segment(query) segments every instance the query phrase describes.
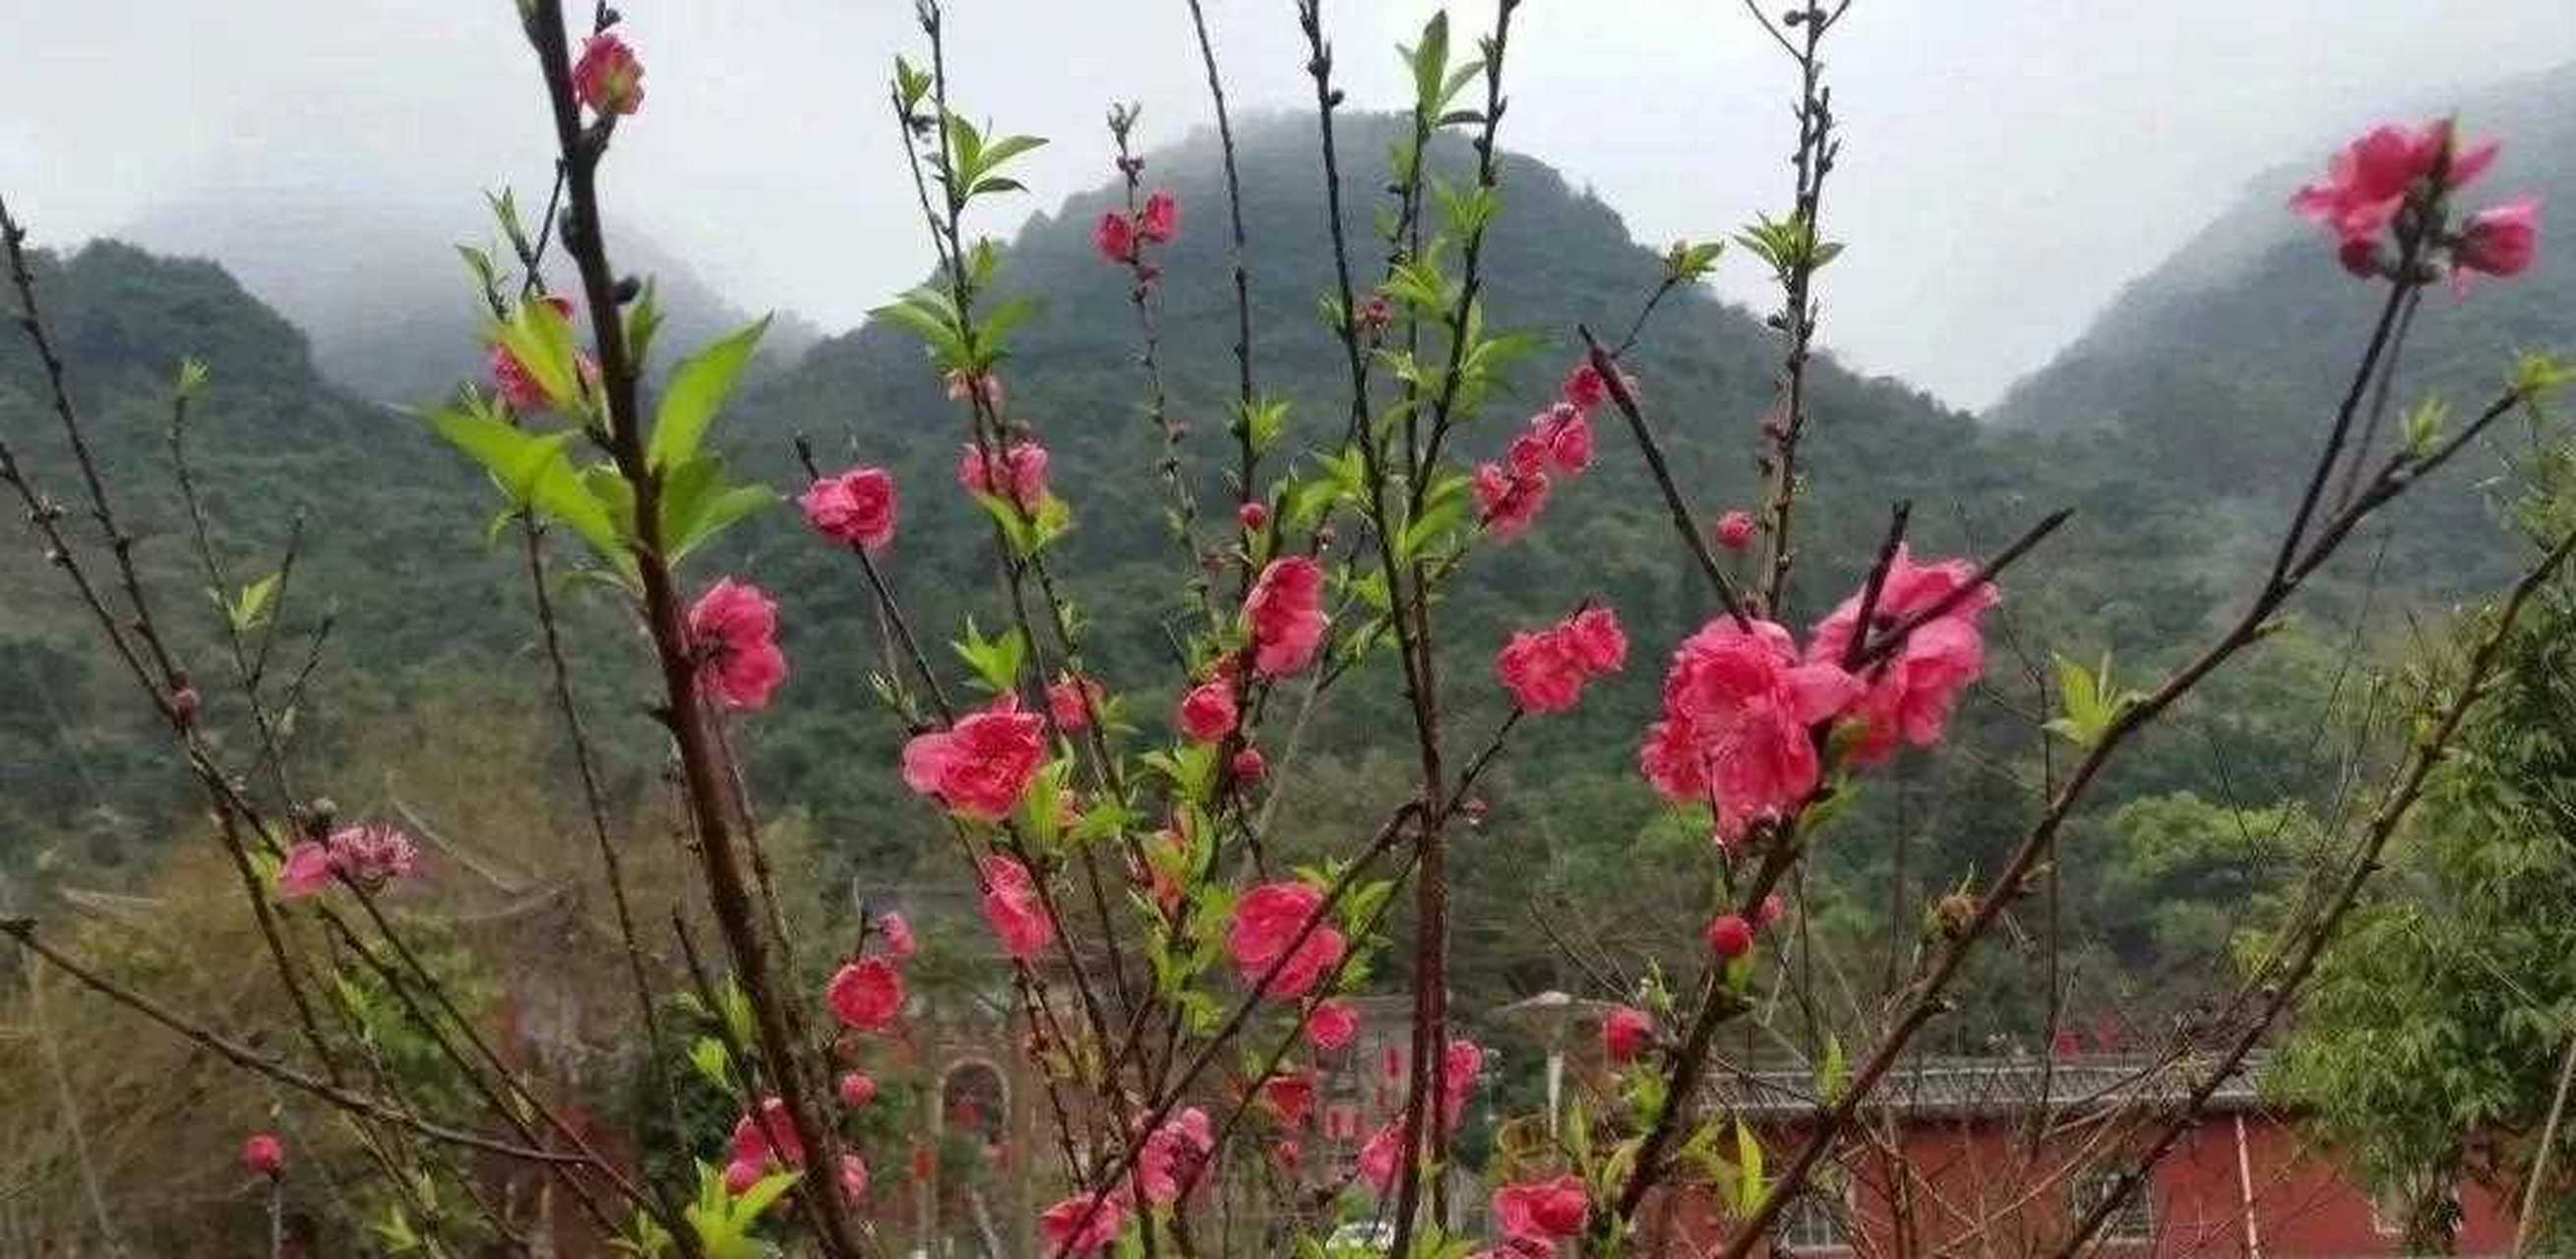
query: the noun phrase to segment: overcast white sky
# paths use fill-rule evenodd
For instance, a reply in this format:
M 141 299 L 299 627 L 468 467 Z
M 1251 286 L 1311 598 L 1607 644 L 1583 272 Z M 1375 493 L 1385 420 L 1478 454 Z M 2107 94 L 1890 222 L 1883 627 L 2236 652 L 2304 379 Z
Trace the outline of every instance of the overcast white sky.
M 1825 340 L 1862 368 L 1905 376 L 1960 405 L 1981 405 L 2063 342 L 2122 283 L 2179 243 L 2255 174 L 2394 101 L 2576 60 L 2576 2 L 2527 0 L 1856 0 L 1831 68 L 1849 139 L 1827 207 L 1828 234 L 1853 242 L 1825 284 Z M 54 243 L 116 230 L 163 197 L 275 185 L 453 215 L 460 238 L 479 230 L 477 189 L 509 181 L 543 190 L 547 134 L 510 0 L 0 0 L 0 190 Z M 909 0 L 626 0 L 627 30 L 648 62 L 646 111 L 620 135 L 609 191 L 619 218 L 642 224 L 746 308 L 790 307 L 837 329 L 919 274 L 926 259 L 882 101 L 888 57 L 915 44 Z M 1789 69 L 1733 0 L 1526 0 L 1517 16 L 1506 140 L 1593 186 L 1647 243 L 1718 234 L 1784 199 Z M 1101 109 L 1111 97 L 1144 101 L 1151 135 L 1171 139 L 1210 116 L 1182 0 L 951 0 L 953 96 L 978 115 L 1056 140 L 1026 171 L 1034 209 L 1109 176 Z M 1238 105 L 1296 106 L 1307 100 L 1291 0 L 1206 0 Z M 1418 29 L 1434 0 L 1331 0 L 1326 15 L 1355 104 L 1394 103 L 1392 43 Z M 1478 31 L 1490 25 L 1493 0 L 1458 0 L 1452 21 Z M 1730 259 L 1720 287 L 1754 297 L 1759 276 Z

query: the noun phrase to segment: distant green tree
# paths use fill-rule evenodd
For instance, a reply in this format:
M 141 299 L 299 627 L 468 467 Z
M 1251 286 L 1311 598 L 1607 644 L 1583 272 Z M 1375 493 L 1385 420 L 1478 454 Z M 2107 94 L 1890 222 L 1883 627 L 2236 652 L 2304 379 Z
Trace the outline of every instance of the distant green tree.
M 2270 1065 L 2269 1086 L 2307 1111 L 2320 1133 L 2355 1159 L 2361 1176 L 2386 1202 L 2402 1206 L 2409 1249 L 2447 1252 L 2459 1220 L 2452 1189 L 2467 1177 L 2520 1201 L 2531 1175 L 2576 1021 L 2576 719 L 2576 584 L 2563 581 L 2535 596 L 2507 644 L 2504 668 L 2433 786 L 2378 899 L 2354 911 L 2342 937 L 2323 958 L 2294 1030 Z M 2562 1123 L 2541 1191 L 2534 1235 L 2576 1239 L 2576 1123 Z

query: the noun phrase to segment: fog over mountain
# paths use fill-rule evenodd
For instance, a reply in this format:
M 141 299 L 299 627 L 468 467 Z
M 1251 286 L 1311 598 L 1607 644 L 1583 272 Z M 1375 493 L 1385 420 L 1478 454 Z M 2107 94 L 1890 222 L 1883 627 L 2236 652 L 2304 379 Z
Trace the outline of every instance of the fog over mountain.
M 512 258 L 490 213 L 471 190 L 461 190 L 450 205 L 371 197 L 364 189 L 264 187 L 201 194 L 156 205 L 113 234 L 154 251 L 216 260 L 248 290 L 306 332 L 317 368 L 326 379 L 366 399 L 408 404 L 434 397 L 484 370 L 477 330 L 489 315 L 456 246 L 482 247 L 501 265 Z M 685 261 L 644 234 L 610 224 L 621 268 L 652 279 L 677 342 L 699 344 L 755 316 L 708 284 Z M 766 368 L 790 362 L 821 333 L 793 312 L 783 312 L 769 335 Z M 559 292 L 579 288 L 559 254 L 550 260 L 548 283 Z M 519 211 L 533 232 L 542 213 L 542 199 Z
M 1901 375 L 1956 405 L 1982 406 L 2047 357 L 2256 176 L 2411 102 L 2576 59 L 2576 7 L 2563 0 L 2154 0 L 1981 0 L 1976 4 L 1862 0 L 1837 36 L 1831 72 L 1846 143 L 1825 208 L 1829 233 L 1853 245 L 1823 284 L 1823 339 L 1864 370 Z M 549 157 L 529 59 L 505 2 L 132 0 L 91 6 L 0 0 L 12 54 L 0 124 L 0 182 L 43 241 L 60 246 L 150 220 L 157 205 L 265 183 L 446 207 L 439 244 L 474 217 L 474 192 L 507 183 L 538 196 Z M 611 204 L 746 310 L 793 309 L 845 329 L 930 264 L 879 85 L 892 55 L 919 40 L 900 0 L 783 0 L 753 5 L 642 0 L 620 7 L 649 67 L 649 104 L 607 171 Z M 1640 243 L 1721 236 L 1787 197 L 1789 68 L 1738 6 L 1654 0 L 1524 4 L 1515 19 L 1507 145 L 1546 161 L 1617 208 Z M 962 98 L 998 125 L 1051 138 L 1024 166 L 1033 195 L 990 224 L 999 233 L 1110 172 L 1102 110 L 1111 99 L 1143 102 L 1147 144 L 1171 144 L 1211 118 L 1196 48 L 1180 6 L 1147 6 L 1104 22 L 1097 6 L 985 0 L 950 13 L 951 68 Z M 1280 0 L 1210 0 L 1206 7 L 1235 108 L 1312 111 L 1292 9 Z M 1416 35 L 1435 0 L 1329 0 L 1324 7 L 1353 104 L 1385 108 L 1401 88 L 1391 45 Z M 1764 276 L 1730 260 L 1715 282 L 1737 300 L 1759 300 Z M 1491 26 L 1491 0 L 1449 5 L 1462 32 Z

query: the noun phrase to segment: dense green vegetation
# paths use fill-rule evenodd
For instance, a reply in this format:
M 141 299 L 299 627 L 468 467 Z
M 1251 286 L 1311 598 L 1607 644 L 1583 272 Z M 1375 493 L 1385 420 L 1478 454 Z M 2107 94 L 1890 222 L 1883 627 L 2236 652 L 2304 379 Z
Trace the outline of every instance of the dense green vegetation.
M 1996 861 L 2052 768 L 2040 731 L 2050 652 L 2119 659 L 2123 676 L 2144 677 L 2204 628 L 2280 514 L 2267 497 L 2283 463 L 2308 449 L 2352 347 L 2363 300 L 2310 241 L 2202 297 L 2270 334 L 2264 343 L 2162 350 L 2135 369 L 2173 387 L 2095 425 L 2026 423 L 1999 434 L 1897 382 L 1818 365 L 1791 623 L 1804 626 L 1845 594 L 1901 497 L 1913 499 L 1918 554 L 1988 552 L 2056 505 L 2082 515 L 2008 581 L 1986 682 L 1961 710 L 1949 752 L 1903 763 L 1838 820 L 1806 898 L 1819 937 L 1859 986 L 1905 961 L 1924 902 Z M 280 624 L 289 656 L 328 612 L 333 630 L 306 719 L 312 789 L 373 801 L 378 770 L 343 737 L 465 686 L 467 672 L 541 687 L 521 558 L 509 533 L 486 545 L 490 495 L 412 416 L 354 402 L 317 379 L 302 336 L 210 267 L 102 243 L 48 269 L 43 285 L 124 503 L 147 523 L 141 555 L 174 595 L 199 587 L 164 450 L 174 360 L 204 358 L 215 383 L 190 420 L 191 446 L 236 583 L 270 572 L 297 513 L 309 523 Z M 1633 768 L 1668 649 L 1710 613 L 1624 431 L 1604 412 L 1599 468 L 1561 493 L 1529 538 L 1475 557 L 1439 612 L 1449 707 L 1499 717 L 1503 706 L 1485 661 L 1508 634 L 1594 596 L 1619 607 L 1638 645 L 1627 670 L 1569 715 L 1534 722 L 1489 787 L 1490 812 L 1456 862 L 1470 1007 L 1586 980 L 1530 922 L 1541 908 L 1620 965 L 1696 952 L 1706 836 L 1659 806 Z M 2330 814 L 2348 737 L 2319 731 L 2357 702 L 2376 641 L 2345 623 L 2358 607 L 2428 606 L 2502 568 L 2464 529 L 2406 526 L 2378 568 L 2364 554 L 2303 620 L 2136 749 L 2069 850 L 2055 906 L 2033 905 L 2023 940 L 2060 925 L 2072 954 L 2070 1008 L 2152 1033 L 2210 983 L 2235 912 Z M 1002 287 L 1043 298 L 1005 370 L 1014 413 L 1037 425 L 1078 524 L 1057 564 L 1091 622 L 1097 669 L 1139 722 L 1159 727 L 1173 697 L 1165 622 L 1182 611 L 1123 275 L 1088 246 L 1105 189 L 1035 219 L 1005 253 Z M 871 621 L 855 567 L 778 510 L 730 536 L 726 564 L 780 595 L 793 673 L 776 706 L 746 730 L 756 789 L 771 818 L 809 827 L 831 880 L 875 888 L 948 876 L 934 826 L 893 773 L 900 733 L 870 699 Z M 156 852 L 182 787 L 41 559 L 21 545 L 0 554 L 0 664 L 35 700 L 0 711 L 0 869 L 93 871 Z M 909 335 L 874 325 L 824 342 L 751 392 L 727 427 L 734 469 L 794 491 L 793 435 L 810 433 L 826 459 L 891 465 L 905 494 L 893 580 L 931 637 L 1000 620 L 984 518 L 952 482 L 962 425 Z M 1575 325 L 1622 333 L 1662 273 L 1609 209 L 1536 161 L 1505 158 L 1503 214 L 1486 248 L 1488 318 L 1551 342 L 1462 442 L 1467 457 L 1491 457 L 1572 362 Z M 1336 349 L 1314 314 L 1330 270 L 1311 121 L 1281 117 L 1242 134 L 1260 388 L 1291 403 L 1291 446 L 1338 432 L 1344 407 Z M 1631 361 L 1684 484 L 1705 517 L 1748 500 L 1779 349 L 1756 315 L 1686 288 L 1661 304 Z M 1216 150 L 1204 136 L 1151 155 L 1146 182 L 1179 194 L 1184 228 L 1165 256 L 1162 362 L 1203 522 L 1229 516 L 1232 296 Z M 1344 851 L 1407 793 L 1392 679 L 1361 673 L 1324 697 L 1283 773 L 1297 855 Z M 635 711 L 630 633 L 592 586 L 566 581 L 583 685 L 629 785 L 647 783 L 654 746 Z M 0 347 L 0 419 L 59 495 L 71 487 L 23 345 Z M 1970 1044 L 2001 1028 L 2030 1038 L 2044 995 L 2024 957 L 2000 953 L 1980 1011 L 1943 1029 Z M 2495 290 L 2456 320 L 2506 318 L 2506 343 L 2537 342 L 2520 290 Z M 2478 520 L 2487 511 L 2471 474 L 2450 475 L 2422 520 Z M 2503 354 L 2428 338 L 2422 361 L 2459 359 L 2464 379 L 2500 372 Z M 2273 390 L 2217 404 L 2187 391 L 2228 366 Z M 1719 189 L 1706 235 L 1717 238 L 1774 190 Z M 1343 152 L 1382 153 L 1390 122 L 1359 119 Z M 2012 417 L 2055 412 L 2046 376 L 2015 396 Z M 1355 162 L 1346 199 L 1373 206 L 1379 174 Z M 1291 724 L 1276 713 L 1262 735 L 1280 764 Z M 2320 313 L 2286 321 L 2260 299 Z

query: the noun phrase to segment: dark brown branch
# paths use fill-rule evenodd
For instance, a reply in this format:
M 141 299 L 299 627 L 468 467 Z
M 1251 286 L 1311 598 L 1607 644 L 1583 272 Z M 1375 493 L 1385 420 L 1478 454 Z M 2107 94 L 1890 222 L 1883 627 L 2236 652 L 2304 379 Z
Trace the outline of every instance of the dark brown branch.
M 561 0 L 533 0 L 525 13 L 551 110 L 565 180 L 564 245 L 578 266 L 599 367 L 611 458 L 635 494 L 635 558 L 647 626 L 654 645 L 666 696 L 664 716 L 677 750 L 710 901 L 755 1018 L 760 1047 L 801 1142 L 827 1167 L 836 1165 L 841 1147 L 836 1130 L 822 1121 L 798 1055 L 801 1048 L 785 1006 L 798 998 L 780 990 L 771 951 L 753 911 L 726 805 L 726 793 L 679 598 L 662 539 L 660 471 L 648 465 L 638 386 L 640 365 L 630 360 L 598 204 L 596 174 L 614 128 L 614 115 L 586 128 L 574 90 Z M 817 1203 L 819 1242 L 833 1259 L 849 1259 L 863 1250 L 842 1194 L 822 1192 L 805 1195 Z
M 1613 357 L 1597 341 L 1587 326 L 1578 325 L 1578 332 L 1587 347 L 1588 361 L 1606 384 L 1613 403 L 1627 421 L 1664 498 L 1673 523 L 1717 595 L 1724 609 L 1740 629 L 1750 630 L 1751 620 L 1747 607 L 1717 561 L 1677 483 L 1664 452 L 1648 426 Z

